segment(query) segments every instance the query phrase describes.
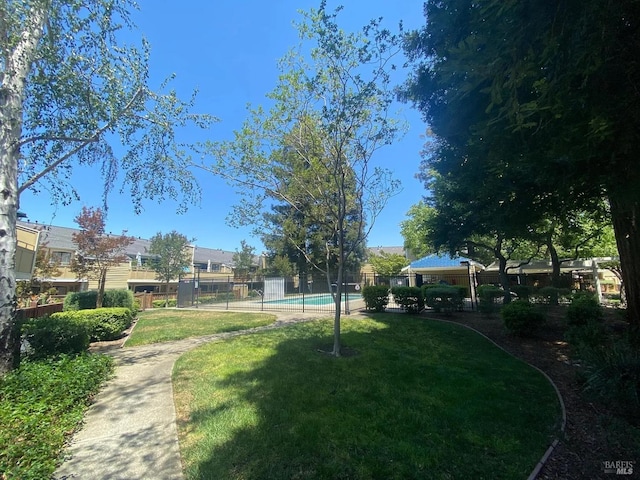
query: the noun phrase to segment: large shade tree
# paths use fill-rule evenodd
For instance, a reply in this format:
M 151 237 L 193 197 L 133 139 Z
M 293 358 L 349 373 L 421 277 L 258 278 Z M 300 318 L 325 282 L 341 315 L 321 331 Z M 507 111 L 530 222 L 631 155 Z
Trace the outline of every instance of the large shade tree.
M 489 0 L 474 2 L 459 0 L 444 2 L 432 0 L 425 3 L 426 27 L 408 38 L 407 51 L 415 62 L 414 74 L 407 84 L 407 94 L 424 114 L 436 135 L 456 151 L 459 164 L 484 163 L 487 173 L 511 180 L 521 172 L 532 186 L 530 207 L 522 212 L 530 216 L 533 224 L 553 212 L 592 211 L 604 196 L 608 201 L 628 297 L 629 320 L 635 325 L 640 324 L 640 235 L 638 224 L 640 212 L 640 157 L 637 153 L 640 137 L 640 64 L 637 60 L 640 53 L 640 7 L 635 0 L 532 2 Z M 497 151 L 503 153 L 490 159 L 477 154 L 482 143 L 489 144 L 485 152 Z M 498 167 L 496 157 L 510 163 Z
M 193 123 L 207 127 L 212 118 L 191 114 L 194 98 L 183 101 L 164 84 L 154 91 L 149 85 L 149 45 L 143 40 L 136 45 L 123 43 L 119 33 L 133 28 L 129 12 L 137 7 L 133 0 L 25 0 L 0 2 L 0 192 L 0 368 L 4 373 L 15 364 L 18 343 L 14 317 L 16 303 L 14 261 L 16 245 L 16 223 L 20 194 L 27 189 L 50 192 L 56 201 L 65 202 L 77 195 L 67 180 L 74 164 L 90 165 L 101 174 L 106 194 L 121 178 L 129 186 L 134 208 L 139 211 L 143 198 L 181 198 L 183 208 L 199 196 L 199 191 L 188 168 L 187 155 L 190 146 L 178 144 L 175 129 Z
M 400 52 L 395 37 L 375 20 L 355 34 L 342 31 L 337 21 L 338 12 L 326 12 L 324 1 L 318 9 L 304 13 L 298 28 L 303 43 L 280 61 L 281 76 L 276 88 L 269 96 L 271 109 L 254 109 L 232 143 L 212 146 L 212 152 L 221 161 L 206 168 L 229 179 L 240 188 L 246 199 L 235 212 L 239 221 L 253 224 L 260 229 L 270 227 L 262 223 L 263 214 L 274 203 L 289 205 L 294 211 L 303 208 L 308 224 L 316 224 L 321 235 L 326 261 L 319 267 L 325 271 L 327 283 L 336 284 L 333 355 L 341 355 L 340 337 L 341 299 L 346 265 L 363 243 L 376 217 L 398 187 L 387 169 L 375 167 L 372 157 L 377 150 L 397 139 L 401 128 L 390 116 L 390 108 L 394 99 L 390 79 L 393 58 Z M 327 268 L 332 257 L 336 259 L 334 269 Z

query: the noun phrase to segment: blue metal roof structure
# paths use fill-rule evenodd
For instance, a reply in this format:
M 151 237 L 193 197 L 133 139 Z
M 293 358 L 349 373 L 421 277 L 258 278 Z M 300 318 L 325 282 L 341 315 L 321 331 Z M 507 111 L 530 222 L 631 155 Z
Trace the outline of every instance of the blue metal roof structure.
M 466 268 L 466 262 L 469 262 L 470 265 L 474 265 L 483 268 L 481 264 L 465 257 L 451 257 L 450 255 L 442 254 L 432 254 L 416 260 L 402 270 L 417 270 L 432 269 L 455 268 Z

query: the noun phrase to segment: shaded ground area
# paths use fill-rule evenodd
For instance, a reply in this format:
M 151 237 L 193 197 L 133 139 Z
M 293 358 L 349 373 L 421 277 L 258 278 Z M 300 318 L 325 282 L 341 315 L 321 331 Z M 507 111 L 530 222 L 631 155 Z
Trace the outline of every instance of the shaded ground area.
M 564 340 L 565 324 L 562 306 L 549 311 L 547 324 L 537 337 L 525 339 L 516 337 L 507 333 L 498 313 L 489 318 L 478 313 L 462 312 L 448 316 L 429 313 L 428 317 L 451 321 L 469 326 L 481 332 L 511 353 L 544 371 L 555 382 L 563 397 L 567 413 L 566 433 L 540 473 L 539 479 L 609 479 L 616 476 L 605 472 L 603 462 L 628 461 L 635 462 L 634 474 L 625 478 L 640 478 L 640 428 L 618 417 L 604 404 L 586 396 L 578 377 L 579 366 L 572 361 L 570 347 Z M 615 321 L 615 316 L 611 314 L 609 321 Z

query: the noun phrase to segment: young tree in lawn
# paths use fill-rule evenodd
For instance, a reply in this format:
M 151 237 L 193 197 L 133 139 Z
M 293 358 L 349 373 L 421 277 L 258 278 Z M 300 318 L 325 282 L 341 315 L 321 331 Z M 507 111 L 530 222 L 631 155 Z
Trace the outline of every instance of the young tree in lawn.
M 170 281 L 176 279 L 190 267 L 192 262 L 191 253 L 189 248 L 190 242 L 187 237 L 174 230 L 169 233 L 163 235 L 160 231 L 150 239 L 150 245 L 147 251 L 152 257 L 150 262 L 150 266 L 156 274 L 156 279 L 165 284 L 165 307 L 168 306 L 169 296 L 169 285 Z
M 199 197 L 199 190 L 189 169 L 189 145 L 180 143 L 176 137 L 176 129 L 191 124 L 207 128 L 213 119 L 205 115 L 192 115 L 194 97 L 186 101 L 180 100 L 174 91 L 167 91 L 168 81 L 153 92 L 148 83 L 149 46 L 144 39 L 137 46 L 120 42 L 118 36 L 121 31 L 134 29 L 129 11 L 138 8 L 133 0 L 26 0 L 18 2 L 2 2 L 0 9 L 0 189 L 0 355 L 0 374 L 17 365 L 19 344 L 14 320 L 15 302 L 15 279 L 16 223 L 20 194 L 26 190 L 51 192 L 54 200 L 64 203 L 78 195 L 67 182 L 73 165 L 90 165 L 103 177 L 105 198 L 119 176 L 130 186 L 133 208 L 139 211 L 143 197 L 161 201 L 166 198 L 178 199 L 182 193 L 181 209 Z M 114 147 L 122 149 L 115 155 Z
M 320 9 L 307 12 L 298 27 L 301 40 L 314 42 L 310 49 L 302 45 L 285 56 L 280 63 L 281 74 L 278 85 L 268 97 L 273 105 L 270 110 L 254 109 L 232 143 L 211 146 L 212 153 L 220 160 L 217 164 L 203 167 L 230 180 L 245 197 L 240 207 L 234 210 L 236 223 L 255 225 L 258 232 L 272 229 L 263 216 L 273 203 L 287 205 L 306 216 L 305 226 L 315 226 L 314 235 L 318 235 L 325 254 L 323 263 L 313 265 L 325 274 L 328 286 L 336 284 L 333 355 L 339 356 L 341 351 L 340 335 L 341 301 L 346 266 L 362 246 L 375 219 L 388 200 L 399 188 L 388 170 L 374 166 L 372 156 L 377 150 L 398 138 L 401 128 L 389 115 L 394 96 L 389 79 L 393 59 L 399 52 L 395 36 L 380 27 L 380 21 L 372 21 L 359 33 L 345 33 L 337 24 L 337 12 L 328 14 L 322 1 Z M 290 244 L 305 254 L 307 242 L 301 243 L 297 239 Z M 329 268 L 335 258 L 335 269 Z
M 255 247 L 251 246 L 243 239 L 241 242 L 241 247 L 240 251 L 236 250 L 233 255 L 234 269 L 234 277 L 243 281 L 246 281 L 250 276 L 252 268 L 255 267 Z
M 72 233 L 72 240 L 76 247 L 76 255 L 72 258 L 70 269 L 77 274 L 78 279 L 90 279 L 98 281 L 98 291 L 96 303 L 96 308 L 102 307 L 107 273 L 110 269 L 130 260 L 124 253 L 126 247 L 135 241 L 133 237 L 126 236 L 124 231 L 121 235 L 106 234 L 103 210 L 83 207 L 82 212 L 74 219 L 81 231 Z

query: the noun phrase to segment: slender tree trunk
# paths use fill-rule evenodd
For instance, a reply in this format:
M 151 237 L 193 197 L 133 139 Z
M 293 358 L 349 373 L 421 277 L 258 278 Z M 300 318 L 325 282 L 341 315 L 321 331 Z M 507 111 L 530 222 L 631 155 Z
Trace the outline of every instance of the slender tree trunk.
M 507 259 L 499 251 L 495 252 L 499 262 L 499 280 L 502 287 L 504 291 L 504 296 L 503 303 L 506 304 L 511 301 L 510 286 L 509 280 L 506 268 L 507 266 Z
M 612 220 L 619 252 L 623 283 L 626 294 L 628 320 L 633 327 L 640 328 L 640 188 L 636 188 L 636 192 L 632 199 L 628 196 L 622 198 L 616 195 L 609 195 Z
M 19 359 L 19 329 L 16 323 L 16 288 L 15 267 L 17 211 L 19 207 L 18 180 L 17 174 L 20 151 L 18 146 L 22 133 L 22 114 L 26 81 L 31 67 L 37 45 L 41 37 L 46 15 L 43 4 L 37 4 L 31 7 L 31 16 L 26 19 L 23 34 L 13 49 L 5 58 L 4 73 L 0 87 L 0 375 L 17 366 Z
M 98 279 L 98 291 L 97 295 L 96 308 L 102 308 L 103 305 L 104 293 L 106 282 L 107 268 L 103 268 L 100 272 Z

